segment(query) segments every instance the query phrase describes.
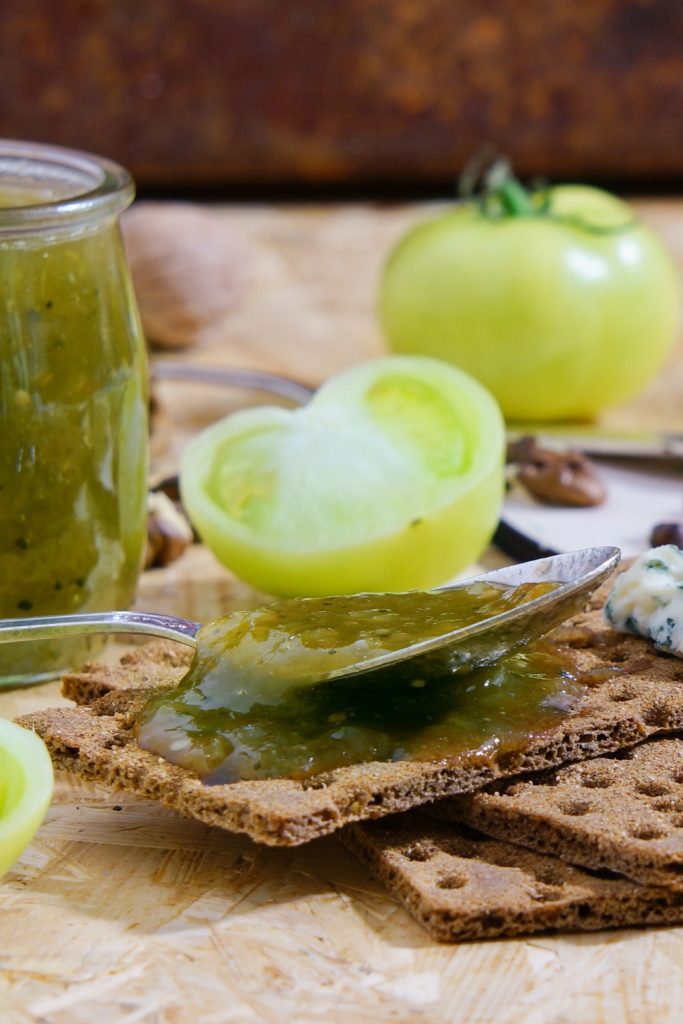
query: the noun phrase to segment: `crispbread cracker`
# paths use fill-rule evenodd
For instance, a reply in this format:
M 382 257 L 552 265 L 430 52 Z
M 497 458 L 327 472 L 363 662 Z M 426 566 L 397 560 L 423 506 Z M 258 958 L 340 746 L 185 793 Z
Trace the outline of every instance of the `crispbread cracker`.
M 645 640 L 614 632 L 603 621 L 596 596 L 591 610 L 576 617 L 554 633 L 558 642 L 571 647 L 590 684 L 589 690 L 570 714 L 544 733 L 536 734 L 518 748 L 500 754 L 472 752 L 447 762 L 374 762 L 345 767 L 301 781 L 282 779 L 239 782 L 229 785 L 205 786 L 196 775 L 138 747 L 132 732 L 136 713 L 153 689 L 175 684 L 187 665 L 189 654 L 159 642 L 139 648 L 114 667 L 93 665 L 65 679 L 65 694 L 88 706 L 47 710 L 23 717 L 22 723 L 36 730 L 46 741 L 57 766 L 152 799 L 209 823 L 249 834 L 254 840 L 275 845 L 295 845 L 334 831 L 353 821 L 383 816 L 450 795 L 477 791 L 494 780 L 589 758 L 635 744 L 653 733 L 683 728 L 683 662 L 657 654 Z
M 683 890 L 683 738 L 653 739 L 629 750 L 510 782 L 496 783 L 491 790 L 438 802 L 432 811 L 442 819 L 463 821 L 494 837 L 506 839 L 541 852 L 553 854 L 569 862 L 593 868 L 609 868 L 645 885 L 661 885 Z
M 683 893 L 639 885 L 627 879 L 607 873 L 598 874 L 568 865 L 561 860 L 489 838 L 459 824 L 438 822 L 415 811 L 378 821 L 352 825 L 341 834 L 344 841 L 437 940 L 448 941 L 510 937 L 551 930 L 586 931 L 637 925 L 683 922 Z

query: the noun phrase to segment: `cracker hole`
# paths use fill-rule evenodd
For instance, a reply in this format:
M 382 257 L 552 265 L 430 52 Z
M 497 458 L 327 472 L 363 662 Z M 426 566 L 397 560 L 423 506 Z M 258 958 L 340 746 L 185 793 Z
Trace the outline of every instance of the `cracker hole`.
M 670 724 L 672 716 L 672 711 L 668 702 L 657 701 L 644 711 L 643 718 L 646 724 L 656 727 L 663 727 Z
M 80 755 L 80 749 L 75 746 L 65 745 L 61 747 L 57 751 L 61 757 L 67 757 L 73 759 L 78 759 Z
M 670 823 L 673 827 L 678 828 L 683 828 L 683 814 L 679 814 L 674 816 L 670 819 Z
M 468 880 L 466 875 L 459 873 L 451 873 L 438 880 L 437 884 L 438 888 L 446 890 L 453 890 L 464 887 Z
M 605 789 L 611 786 L 613 781 L 610 774 L 606 771 L 590 770 L 586 770 L 581 775 L 580 782 L 582 786 L 586 788 Z
M 670 863 L 665 866 L 665 871 L 669 874 L 676 876 L 683 875 L 683 863 Z
M 681 771 L 677 771 L 673 776 L 674 781 L 677 783 L 683 783 L 683 770 Z
M 660 838 L 665 834 L 665 830 L 655 825 L 640 825 L 633 828 L 630 833 L 632 837 L 641 840 L 654 840 Z
M 653 800 L 652 807 L 656 810 L 668 814 L 675 812 L 683 815 L 683 798 L 671 795 L 666 795 Z
M 124 745 L 125 741 L 119 733 L 106 738 L 102 742 L 102 747 L 105 749 L 110 750 Z
M 573 799 L 564 801 L 559 804 L 559 808 L 561 812 L 569 816 L 581 816 L 587 814 L 592 810 L 592 806 L 589 801 L 578 799 Z
M 613 702 L 626 702 L 634 699 L 637 695 L 636 691 L 632 688 L 627 686 L 624 686 L 617 689 L 609 695 Z
M 635 788 L 637 793 L 645 796 L 656 797 L 663 796 L 670 792 L 670 787 L 665 783 L 655 780 L 646 780 L 636 784 Z
M 631 760 L 635 757 L 635 752 L 630 749 L 623 749 L 614 753 L 613 758 L 619 760 Z

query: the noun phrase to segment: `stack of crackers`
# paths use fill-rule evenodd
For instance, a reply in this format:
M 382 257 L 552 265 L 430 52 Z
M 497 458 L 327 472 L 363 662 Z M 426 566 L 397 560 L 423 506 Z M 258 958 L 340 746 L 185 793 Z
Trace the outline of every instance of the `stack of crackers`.
M 188 651 L 157 641 L 123 657 L 117 666 L 89 665 L 64 679 L 64 692 L 77 706 L 37 712 L 20 720 L 45 738 L 57 767 L 160 802 L 187 815 L 272 845 L 297 845 L 341 829 L 341 837 L 438 940 L 456 940 L 523 935 L 550 929 L 593 930 L 606 927 L 683 922 L 683 661 L 657 653 L 647 641 L 611 630 L 601 614 L 609 583 L 595 595 L 588 609 L 553 632 L 557 645 L 570 649 L 588 689 L 566 718 L 520 747 L 497 757 L 474 751 L 449 762 L 380 762 L 350 766 L 302 780 L 261 780 L 206 787 L 196 775 L 138 747 L 134 734 L 135 716 L 152 691 L 174 685 L 189 667 Z

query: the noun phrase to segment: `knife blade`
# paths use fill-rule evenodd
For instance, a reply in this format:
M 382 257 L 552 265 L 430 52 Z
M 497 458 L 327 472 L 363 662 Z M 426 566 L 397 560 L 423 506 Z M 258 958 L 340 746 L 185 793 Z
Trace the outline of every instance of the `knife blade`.
M 507 442 L 514 442 L 525 436 L 533 436 L 540 446 L 559 451 L 574 447 L 592 457 L 679 461 L 683 462 L 683 432 L 609 428 L 591 425 L 543 424 L 511 424 L 507 431 Z

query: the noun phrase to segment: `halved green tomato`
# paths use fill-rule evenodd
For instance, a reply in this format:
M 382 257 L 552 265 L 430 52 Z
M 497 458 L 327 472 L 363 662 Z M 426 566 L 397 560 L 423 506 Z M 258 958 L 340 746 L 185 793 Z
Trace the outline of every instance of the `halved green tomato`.
M 199 434 L 186 448 L 180 473 L 183 503 L 202 538 L 218 558 L 236 574 L 262 590 L 282 596 L 425 589 L 447 581 L 473 561 L 485 547 L 497 523 L 503 492 L 504 427 L 497 403 L 483 387 L 465 373 L 439 360 L 417 357 L 390 357 L 358 365 L 327 382 L 303 409 L 265 407 L 237 412 Z
M 0 719 L 0 876 L 8 870 L 31 840 L 42 821 L 52 796 L 53 788 L 53 771 L 50 756 L 44 743 L 36 734 L 9 721 Z

